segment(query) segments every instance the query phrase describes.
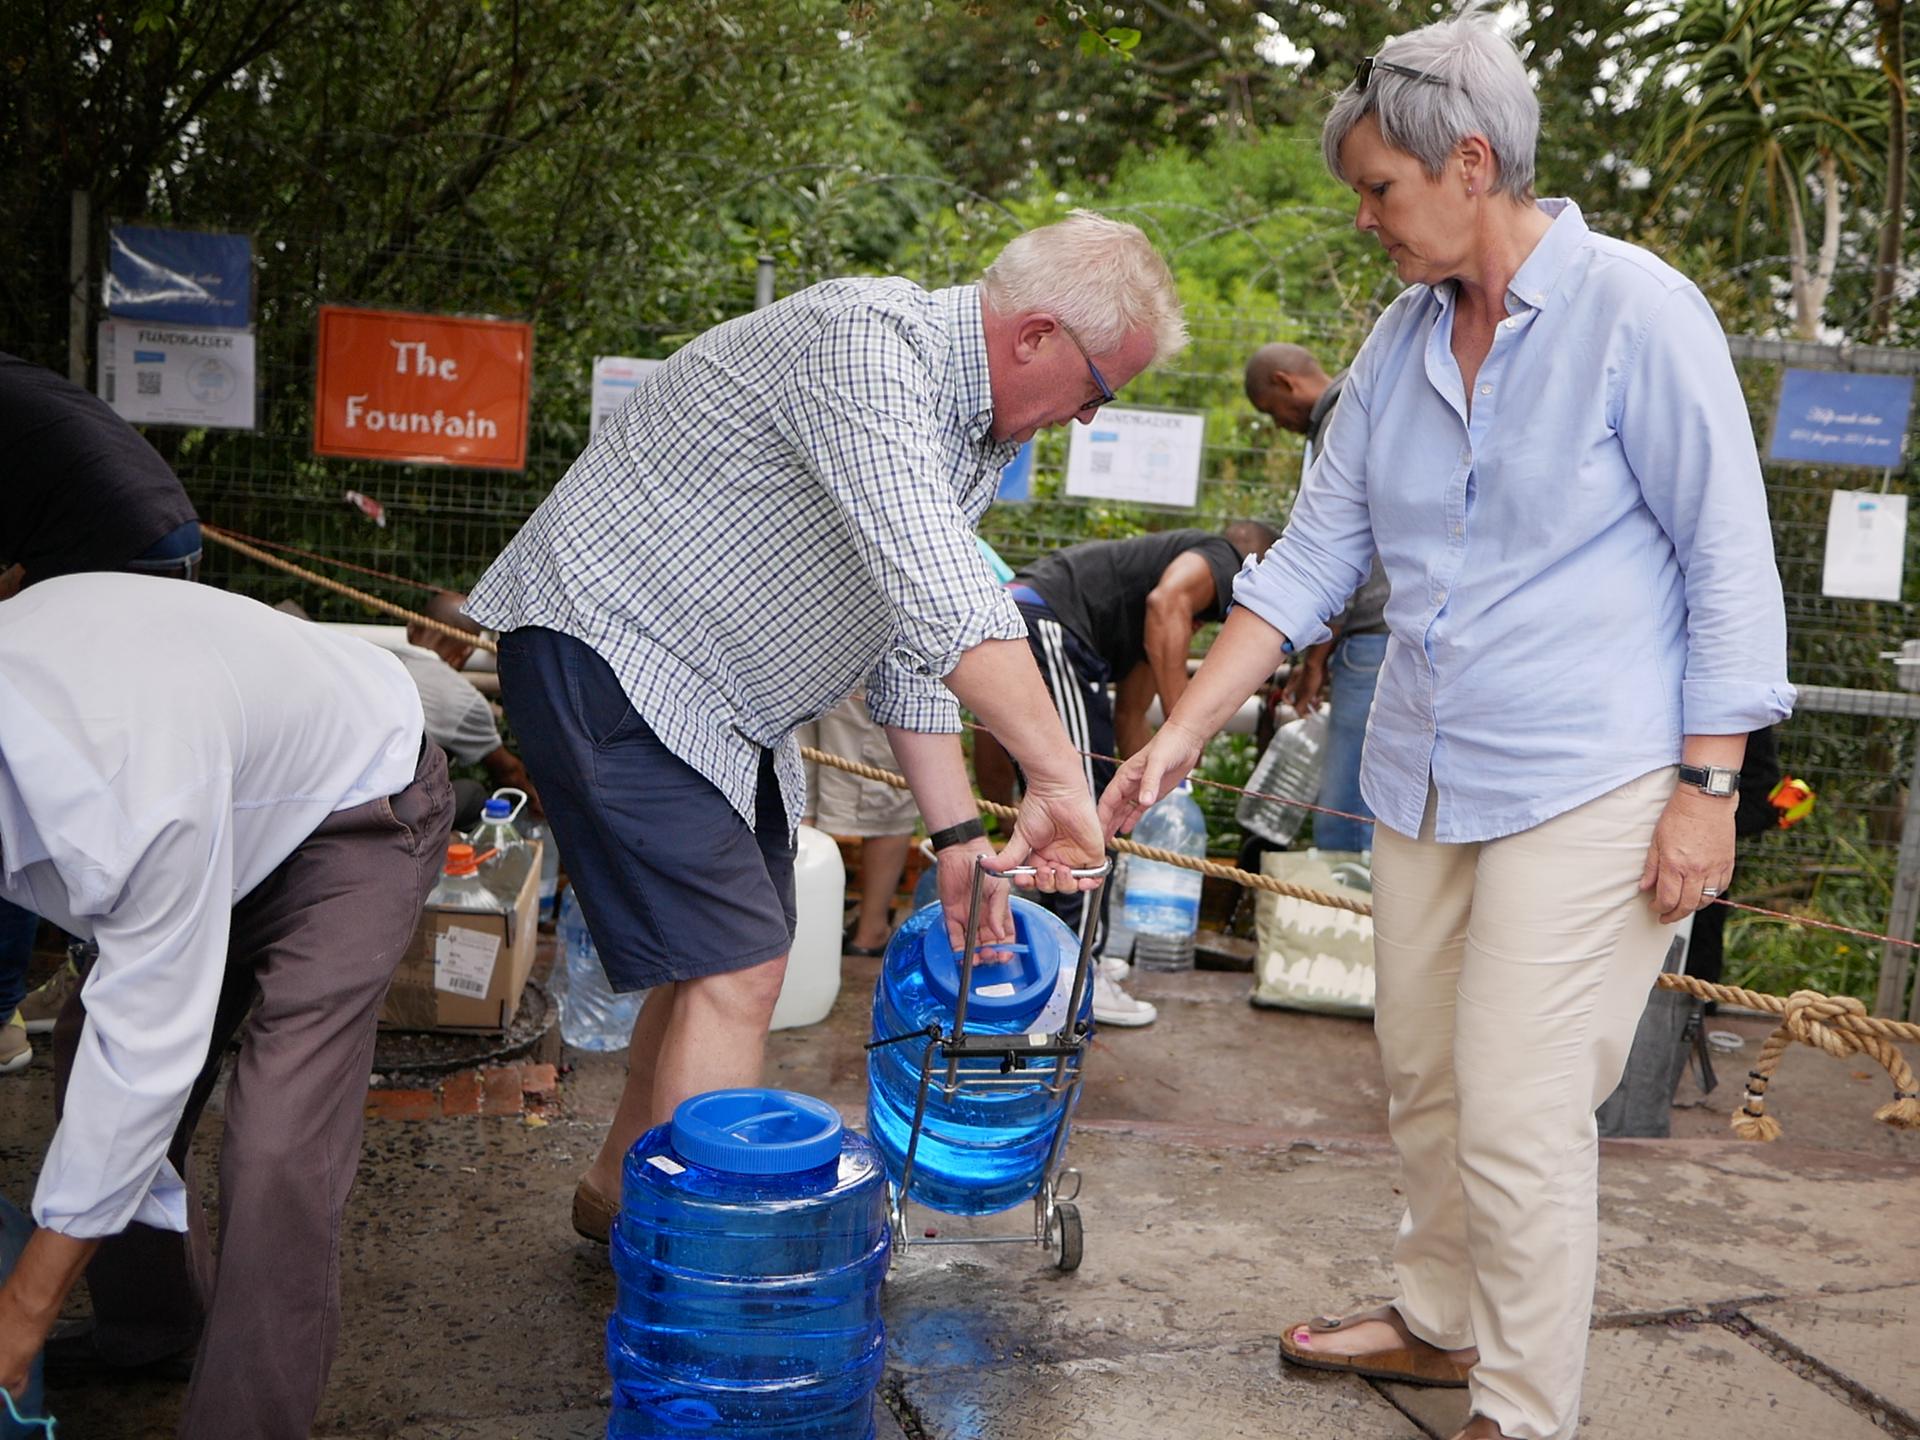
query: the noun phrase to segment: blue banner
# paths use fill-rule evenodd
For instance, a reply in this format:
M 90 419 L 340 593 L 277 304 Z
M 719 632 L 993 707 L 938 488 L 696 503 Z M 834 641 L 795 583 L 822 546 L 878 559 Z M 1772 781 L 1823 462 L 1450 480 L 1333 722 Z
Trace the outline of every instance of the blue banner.
M 996 499 L 1003 502 L 1018 502 L 1030 499 L 1035 445 L 1033 441 L 1029 441 L 1021 445 L 1015 456 L 1002 470 Z
M 1858 466 L 1881 470 L 1900 467 L 1915 378 L 1908 376 L 1789 369 L 1784 371 L 1768 455 L 1771 460 L 1815 462 L 1838 466 Z
M 105 306 L 112 316 L 181 325 L 239 328 L 252 324 L 252 244 L 246 235 L 196 232 L 136 226 L 114 226 L 111 233 L 110 266 L 105 289 Z

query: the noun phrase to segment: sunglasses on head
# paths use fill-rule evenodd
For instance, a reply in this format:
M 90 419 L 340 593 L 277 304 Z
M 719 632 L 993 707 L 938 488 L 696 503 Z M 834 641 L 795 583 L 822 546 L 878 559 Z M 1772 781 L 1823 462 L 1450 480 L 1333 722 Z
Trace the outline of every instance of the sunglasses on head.
M 1380 71 L 1419 81 L 1443 86 L 1448 83 L 1444 77 L 1382 60 L 1376 56 L 1362 59 L 1356 68 L 1354 84 L 1358 91 L 1365 92 L 1375 71 Z

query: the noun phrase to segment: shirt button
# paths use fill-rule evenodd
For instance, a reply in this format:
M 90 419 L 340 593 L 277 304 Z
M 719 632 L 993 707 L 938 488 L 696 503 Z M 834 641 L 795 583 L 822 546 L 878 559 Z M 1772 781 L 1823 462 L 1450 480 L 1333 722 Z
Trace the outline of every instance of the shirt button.
M 1452 529 L 1452 534 L 1456 537 L 1463 535 L 1463 526 L 1455 525 Z
M 1493 387 L 1489 384 L 1482 384 L 1479 389 L 1480 395 L 1487 395 L 1492 393 Z
M 1505 330 L 1514 330 L 1517 326 L 1517 318 L 1509 318 L 1503 322 Z

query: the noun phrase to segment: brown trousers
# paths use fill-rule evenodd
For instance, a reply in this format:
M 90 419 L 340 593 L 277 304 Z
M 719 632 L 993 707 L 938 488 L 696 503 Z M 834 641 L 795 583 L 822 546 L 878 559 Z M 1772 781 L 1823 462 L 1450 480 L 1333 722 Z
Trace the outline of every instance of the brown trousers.
M 98 1354 L 110 1362 L 133 1365 L 199 1346 L 180 1427 L 181 1440 L 302 1440 L 310 1433 L 333 1356 L 339 1324 L 339 1246 L 345 1203 L 357 1168 L 378 1010 L 443 860 L 450 824 L 451 796 L 444 753 L 427 743 L 412 784 L 396 795 L 335 813 L 233 910 L 225 976 L 206 1057 L 170 1146 L 169 1159 L 187 1184 L 190 1229 L 185 1235 L 136 1224 L 104 1243 L 87 1270 Z M 219 1175 L 220 1240 L 216 1262 L 189 1162 L 192 1137 L 231 1040 L 245 1029 L 226 1097 Z M 56 1104 L 61 1106 L 86 1011 L 77 991 L 55 1029 Z

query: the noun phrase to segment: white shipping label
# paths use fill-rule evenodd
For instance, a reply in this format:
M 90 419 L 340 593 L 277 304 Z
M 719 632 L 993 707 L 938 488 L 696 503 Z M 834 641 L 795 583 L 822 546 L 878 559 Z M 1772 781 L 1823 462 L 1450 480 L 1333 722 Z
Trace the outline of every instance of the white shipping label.
M 500 937 L 490 933 L 451 925 L 447 930 L 435 938 L 435 989 L 482 1000 L 487 995 L 502 942 Z
M 678 1175 L 684 1173 L 685 1167 L 663 1155 L 656 1155 L 648 1158 L 646 1164 L 669 1175 Z

